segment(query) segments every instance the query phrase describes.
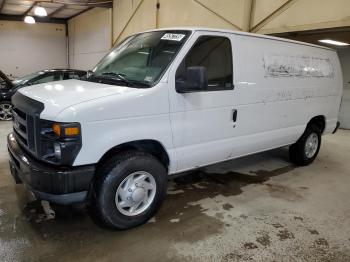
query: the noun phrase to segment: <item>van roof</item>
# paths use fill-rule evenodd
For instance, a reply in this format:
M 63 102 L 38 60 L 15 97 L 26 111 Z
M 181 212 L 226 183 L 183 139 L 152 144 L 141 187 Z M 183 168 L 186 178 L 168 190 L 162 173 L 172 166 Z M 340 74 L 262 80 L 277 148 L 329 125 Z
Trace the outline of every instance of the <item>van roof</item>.
M 162 28 L 144 31 L 147 32 L 157 31 L 168 30 L 181 30 L 200 31 L 215 32 L 228 33 L 248 36 L 274 40 L 292 43 L 304 45 L 319 48 L 328 50 L 332 51 L 336 51 L 334 49 L 318 45 L 308 43 L 300 41 L 292 40 L 284 38 L 277 37 L 266 35 L 251 33 L 240 31 L 229 30 L 223 29 L 208 28 L 202 27 L 171 27 L 167 28 Z

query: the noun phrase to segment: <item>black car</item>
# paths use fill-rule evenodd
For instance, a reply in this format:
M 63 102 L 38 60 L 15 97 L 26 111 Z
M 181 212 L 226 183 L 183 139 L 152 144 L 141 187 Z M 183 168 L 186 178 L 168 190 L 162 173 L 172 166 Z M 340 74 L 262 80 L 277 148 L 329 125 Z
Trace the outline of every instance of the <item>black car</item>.
M 54 69 L 50 70 L 41 71 L 18 78 L 12 81 L 0 70 L 0 120 L 12 120 L 12 109 L 11 98 L 14 93 L 20 88 L 26 86 L 38 84 L 55 81 L 70 79 L 78 79 L 86 75 L 86 71 L 70 69 Z

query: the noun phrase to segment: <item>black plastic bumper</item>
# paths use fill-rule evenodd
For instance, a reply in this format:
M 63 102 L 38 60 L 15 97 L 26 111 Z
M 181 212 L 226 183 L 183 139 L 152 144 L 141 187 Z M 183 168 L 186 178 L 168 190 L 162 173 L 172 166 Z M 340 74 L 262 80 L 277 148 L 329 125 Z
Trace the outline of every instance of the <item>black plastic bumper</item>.
M 16 183 L 23 183 L 35 194 L 37 198 L 60 204 L 66 205 L 84 201 L 87 195 L 90 183 L 95 172 L 95 166 L 91 165 L 65 168 L 61 167 L 54 167 L 40 162 L 32 157 L 22 150 L 15 139 L 14 135 L 10 133 L 7 140 L 10 159 L 10 167 L 12 176 L 15 178 Z

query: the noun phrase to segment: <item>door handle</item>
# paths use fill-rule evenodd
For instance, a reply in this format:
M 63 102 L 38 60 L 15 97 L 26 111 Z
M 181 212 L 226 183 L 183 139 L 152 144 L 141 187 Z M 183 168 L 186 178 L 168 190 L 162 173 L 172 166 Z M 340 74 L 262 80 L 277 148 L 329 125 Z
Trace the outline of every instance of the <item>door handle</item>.
M 236 122 L 237 120 L 237 109 L 233 109 L 232 112 L 232 118 L 233 122 Z

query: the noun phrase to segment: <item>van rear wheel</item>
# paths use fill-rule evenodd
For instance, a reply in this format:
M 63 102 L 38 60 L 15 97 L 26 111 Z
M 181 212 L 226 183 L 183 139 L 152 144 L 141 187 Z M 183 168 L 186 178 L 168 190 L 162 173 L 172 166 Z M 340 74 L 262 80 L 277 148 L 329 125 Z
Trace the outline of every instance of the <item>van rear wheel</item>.
M 167 186 L 167 179 L 166 170 L 160 161 L 150 154 L 134 151 L 128 151 L 117 155 L 107 160 L 97 172 L 95 180 L 92 187 L 90 212 L 94 220 L 100 224 L 115 229 L 122 230 L 134 227 L 144 223 L 153 216 L 165 198 Z
M 320 148 L 321 142 L 321 132 L 319 128 L 315 125 L 309 125 L 306 129 L 302 136 L 301 136 L 297 142 L 289 147 L 289 153 L 291 161 L 297 165 L 301 166 L 305 166 L 311 164 L 317 156 Z

